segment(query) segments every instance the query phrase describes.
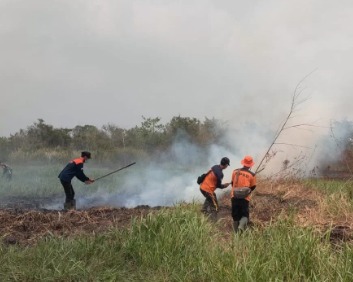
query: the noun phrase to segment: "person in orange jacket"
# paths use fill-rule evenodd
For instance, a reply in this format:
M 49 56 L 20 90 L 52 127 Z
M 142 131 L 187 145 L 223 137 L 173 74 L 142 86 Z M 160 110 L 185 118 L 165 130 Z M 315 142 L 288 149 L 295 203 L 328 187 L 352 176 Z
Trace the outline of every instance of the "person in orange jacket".
M 94 180 L 89 178 L 84 174 L 83 169 L 84 164 L 87 160 L 91 158 L 91 153 L 86 151 L 81 153 L 81 157 L 73 160 L 68 163 L 63 169 L 60 173 L 58 177 L 64 189 L 66 197 L 64 205 L 64 210 L 72 209 L 76 209 L 76 200 L 74 199 L 75 193 L 72 185 L 71 180 L 75 177 L 86 184 L 90 184 L 94 182 Z
M 221 159 L 221 160 L 219 165 L 215 165 L 211 167 L 204 180 L 200 185 L 200 190 L 204 197 L 206 198 L 201 211 L 205 214 L 210 216 L 210 220 L 217 221 L 218 207 L 218 201 L 215 192 L 217 188 L 223 189 L 228 187 L 231 183 L 226 183 L 222 184 L 223 176 L 224 178 L 223 170 L 227 168 L 230 164 L 229 158 L 225 157 Z
M 245 156 L 241 162 L 243 166 L 242 168 L 235 169 L 232 174 L 232 180 L 231 201 L 232 209 L 233 227 L 235 232 L 244 231 L 248 223 L 249 219 L 249 208 L 250 194 L 256 187 L 256 178 L 255 173 L 250 170 L 253 165 L 255 164 L 251 156 Z M 235 189 L 245 187 L 249 188 L 249 191 L 246 197 L 242 198 L 237 198 L 235 195 Z

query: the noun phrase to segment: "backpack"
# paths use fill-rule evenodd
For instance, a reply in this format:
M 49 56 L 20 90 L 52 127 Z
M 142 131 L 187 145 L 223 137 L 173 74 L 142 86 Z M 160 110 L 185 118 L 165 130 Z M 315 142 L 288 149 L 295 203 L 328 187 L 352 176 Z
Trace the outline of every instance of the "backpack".
M 234 191 L 234 198 L 239 199 L 244 199 L 251 193 L 251 189 L 247 187 L 241 187 L 239 188 L 235 188 Z
M 236 187 L 238 188 L 233 188 L 232 187 L 233 191 L 234 198 L 239 199 L 244 199 L 253 191 L 248 187 Z M 240 169 L 237 170 L 236 179 L 236 185 L 238 182 L 239 175 L 240 173 Z
M 199 185 L 203 182 L 206 177 L 210 172 L 212 170 L 208 171 L 208 172 L 201 175 L 197 177 L 197 184 L 199 184 Z

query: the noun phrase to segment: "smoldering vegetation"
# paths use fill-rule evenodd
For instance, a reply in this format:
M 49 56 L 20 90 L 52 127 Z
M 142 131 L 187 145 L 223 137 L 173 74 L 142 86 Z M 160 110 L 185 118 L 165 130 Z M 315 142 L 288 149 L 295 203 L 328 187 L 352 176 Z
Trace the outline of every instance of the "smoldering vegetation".
M 10 182 L 1 176 L 1 195 L 0 206 L 5 208 L 18 207 L 39 209 L 60 210 L 64 199 L 64 193 L 57 177 L 60 171 L 69 160 L 79 155 L 80 150 L 91 150 L 93 157 L 85 166 L 85 173 L 92 178 L 97 178 L 132 162 L 136 164 L 100 180 L 89 187 L 74 179 L 73 183 L 76 194 L 78 208 L 83 209 L 106 206 L 132 208 L 140 205 L 157 206 L 169 206 L 182 202 L 189 203 L 202 200 L 195 179 L 225 156 L 230 158 L 231 166 L 224 171 L 224 181 L 229 182 L 232 170 L 240 166 L 240 161 L 245 154 L 253 155 L 255 162 L 261 158 L 271 142 L 276 131 L 261 129 L 252 124 L 236 125 L 228 124 L 212 119 L 206 119 L 203 123 L 193 118 L 186 118 L 178 116 L 164 126 L 158 118 L 144 118 L 140 126 L 125 131 L 111 124 L 100 129 L 90 126 L 78 126 L 73 129 L 57 129 L 41 120 L 8 138 L 1 137 L 1 150 L 3 158 L 13 169 L 13 177 Z M 276 144 L 266 157 L 265 170 L 258 176 L 264 179 L 298 179 L 324 177 L 329 178 L 350 178 L 353 161 L 351 136 L 353 136 L 352 122 L 346 120 L 332 123 L 326 130 L 326 134 L 313 134 L 311 139 L 306 138 L 306 148 L 295 146 L 305 139 L 294 132 L 283 132 L 280 146 Z M 68 139 L 66 146 L 58 146 L 57 142 Z M 221 196 L 225 191 L 217 191 Z

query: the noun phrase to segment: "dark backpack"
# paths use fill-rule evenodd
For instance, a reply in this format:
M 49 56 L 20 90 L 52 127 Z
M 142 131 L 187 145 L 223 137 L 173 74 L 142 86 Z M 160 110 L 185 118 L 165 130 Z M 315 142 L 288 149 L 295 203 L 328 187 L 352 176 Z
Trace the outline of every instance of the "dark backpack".
M 209 171 L 208 172 L 203 174 L 198 177 L 197 178 L 197 184 L 201 184 L 209 173 L 210 173 L 211 170 Z

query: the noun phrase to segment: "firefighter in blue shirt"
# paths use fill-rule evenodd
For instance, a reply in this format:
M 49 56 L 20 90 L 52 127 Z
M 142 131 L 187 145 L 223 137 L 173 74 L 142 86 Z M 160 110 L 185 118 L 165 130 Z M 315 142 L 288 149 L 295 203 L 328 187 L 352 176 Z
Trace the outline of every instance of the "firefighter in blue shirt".
M 64 210 L 72 209 L 76 209 L 76 200 L 74 199 L 75 193 L 72 185 L 71 180 L 75 177 L 86 184 L 90 184 L 94 182 L 94 180 L 89 178 L 84 174 L 83 169 L 84 164 L 87 160 L 91 158 L 91 152 L 83 151 L 80 158 L 77 158 L 69 162 L 60 173 L 58 176 L 63 187 L 65 192 L 66 198 L 64 205 Z

